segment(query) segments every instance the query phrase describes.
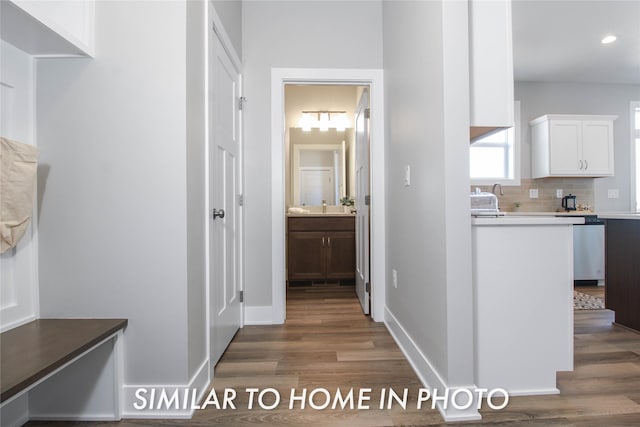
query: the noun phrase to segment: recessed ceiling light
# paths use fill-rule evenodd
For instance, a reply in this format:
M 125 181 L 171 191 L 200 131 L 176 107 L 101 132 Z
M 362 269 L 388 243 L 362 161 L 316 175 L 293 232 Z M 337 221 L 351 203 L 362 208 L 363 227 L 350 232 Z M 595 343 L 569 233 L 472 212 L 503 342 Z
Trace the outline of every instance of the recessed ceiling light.
M 609 44 L 614 42 L 618 39 L 617 38 L 615 35 L 606 35 L 601 41 L 602 44 Z

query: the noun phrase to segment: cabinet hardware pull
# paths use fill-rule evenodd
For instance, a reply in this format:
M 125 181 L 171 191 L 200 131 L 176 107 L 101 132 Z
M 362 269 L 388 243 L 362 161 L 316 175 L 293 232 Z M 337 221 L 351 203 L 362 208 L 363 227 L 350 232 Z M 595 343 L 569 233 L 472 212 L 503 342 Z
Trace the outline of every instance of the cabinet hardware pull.
M 326 246 L 325 245 L 325 239 L 326 238 L 322 237 L 322 247 Z
M 328 247 L 331 247 L 331 239 L 332 238 L 328 237 Z
M 583 164 L 582 160 L 579 160 L 579 169 L 582 170 L 583 168 Z
M 588 162 L 589 161 L 585 160 L 585 170 L 589 169 L 588 168 Z

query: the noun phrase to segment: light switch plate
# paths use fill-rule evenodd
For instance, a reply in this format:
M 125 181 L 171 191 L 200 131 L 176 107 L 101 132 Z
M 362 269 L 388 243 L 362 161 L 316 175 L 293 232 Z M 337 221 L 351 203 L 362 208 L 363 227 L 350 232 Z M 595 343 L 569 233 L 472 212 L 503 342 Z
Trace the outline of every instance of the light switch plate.
M 534 199 L 539 197 L 539 194 L 538 189 L 530 189 L 529 192 L 529 197 L 533 199 Z
M 397 270 L 393 269 L 392 270 L 393 287 L 396 288 L 397 288 L 398 283 L 397 282 Z
M 561 189 L 556 189 L 556 198 L 559 199 L 563 198 L 563 190 Z
M 619 197 L 619 190 L 617 189 L 608 189 L 608 198 L 613 199 L 618 199 Z
M 404 186 L 410 186 L 411 182 L 411 176 L 410 165 L 406 165 L 405 172 Z

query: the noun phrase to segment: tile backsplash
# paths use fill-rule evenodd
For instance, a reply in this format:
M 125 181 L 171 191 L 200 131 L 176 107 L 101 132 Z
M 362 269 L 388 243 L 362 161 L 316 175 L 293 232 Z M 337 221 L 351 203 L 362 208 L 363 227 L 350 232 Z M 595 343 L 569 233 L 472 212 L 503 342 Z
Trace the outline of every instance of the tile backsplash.
M 504 196 L 498 196 L 499 207 L 501 211 L 515 211 L 515 202 L 520 202 L 521 205 L 519 211 L 524 212 L 552 212 L 562 210 L 561 205 L 562 198 L 556 198 L 556 189 L 563 189 L 563 196 L 571 194 L 576 196 L 576 205 L 592 208 L 594 201 L 594 178 L 544 178 L 542 179 L 521 179 L 521 186 L 503 186 Z M 472 193 L 478 187 L 483 191 L 491 192 L 492 188 L 491 186 L 471 186 Z M 538 189 L 538 198 L 530 199 L 530 189 Z

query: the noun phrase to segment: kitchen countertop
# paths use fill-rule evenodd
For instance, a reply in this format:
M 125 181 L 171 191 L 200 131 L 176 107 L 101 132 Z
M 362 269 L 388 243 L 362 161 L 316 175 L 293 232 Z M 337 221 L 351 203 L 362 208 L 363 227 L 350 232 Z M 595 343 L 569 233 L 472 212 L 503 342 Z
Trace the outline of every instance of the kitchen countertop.
M 597 215 L 597 213 L 593 211 L 579 211 L 544 211 L 530 212 L 526 211 L 520 212 L 513 212 L 509 211 L 507 212 L 503 212 L 505 216 L 567 216 L 571 217 L 572 216 L 593 215 Z
M 584 218 L 578 217 L 558 217 L 553 214 L 548 213 L 545 215 L 516 215 L 516 213 L 511 213 L 513 214 L 496 217 L 483 216 L 481 217 L 471 217 L 471 224 L 475 226 L 493 226 L 498 225 L 505 226 L 528 225 L 569 225 L 584 224 Z
M 640 220 L 640 213 L 599 213 L 598 216 L 601 219 L 631 219 Z
M 345 213 L 302 213 L 298 214 L 294 213 L 287 213 L 286 216 L 289 217 L 355 217 L 355 214 Z

